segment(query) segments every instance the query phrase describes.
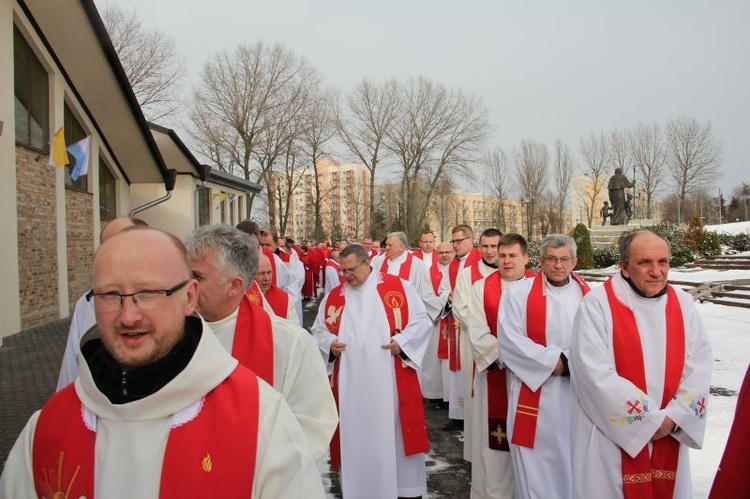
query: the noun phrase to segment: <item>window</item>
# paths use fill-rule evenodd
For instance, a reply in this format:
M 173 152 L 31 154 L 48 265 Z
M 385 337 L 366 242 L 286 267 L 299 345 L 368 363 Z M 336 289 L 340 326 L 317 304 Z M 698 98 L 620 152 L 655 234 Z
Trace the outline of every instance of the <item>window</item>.
M 208 225 L 211 223 L 210 219 L 211 197 L 210 188 L 203 186 L 198 186 L 197 189 L 198 217 L 198 226 Z
M 114 176 L 107 167 L 102 157 L 99 157 L 99 192 L 100 218 L 103 220 L 110 220 L 116 218 L 117 214 L 116 205 L 116 180 Z
M 64 134 L 66 146 L 69 146 L 85 138 L 87 134 L 76 118 L 67 104 L 64 104 Z M 71 164 L 65 166 L 65 183 L 66 187 L 70 187 L 84 191 L 88 191 L 87 175 L 80 176 L 76 181 L 73 181 L 70 176 L 72 170 L 75 165 Z
M 49 148 L 49 81 L 47 73 L 18 29 L 14 27 L 14 78 L 16 143 L 47 153 Z

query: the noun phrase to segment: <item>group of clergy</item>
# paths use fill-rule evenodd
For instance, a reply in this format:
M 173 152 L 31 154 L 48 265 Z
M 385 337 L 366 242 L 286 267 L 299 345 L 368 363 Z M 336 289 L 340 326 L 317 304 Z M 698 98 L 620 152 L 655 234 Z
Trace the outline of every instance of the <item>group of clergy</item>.
M 92 289 L 77 303 L 59 381 L 58 392 L 32 420 L 17 441 L 0 480 L 0 497 L 50 496 L 151 497 L 197 492 L 234 497 L 318 497 L 324 493 L 314 464 L 330 451 L 331 466 L 339 471 L 343 498 L 418 497 L 427 493 L 425 455 L 429 448 L 422 398 L 447 401 L 451 428 L 464 427 L 464 458 L 471 463 L 471 498 L 692 497 L 687 450 L 702 446 L 712 362 L 706 331 L 689 295 L 667 284 L 670 248 L 667 239 L 646 229 L 629 233 L 620 241 L 620 272 L 595 290 L 572 271 L 577 265 L 575 240 L 566 235 L 550 234 L 541 242 L 538 273 L 529 272 L 527 242 L 522 235 L 486 229 L 475 244 L 471 226 L 454 226 L 450 240 L 437 244 L 431 230 L 419 235 L 420 250 L 410 252 L 404 232 L 388 233 L 381 254 L 369 237 L 357 244 L 342 242 L 326 254 L 318 273 L 326 289 L 310 334 L 301 328 L 301 300 L 306 266 L 296 250 L 252 221 L 198 228 L 184 240 L 141 225 L 137 219 L 122 218 L 108 224 L 95 260 Z M 236 475 L 243 465 L 253 467 L 249 478 Z

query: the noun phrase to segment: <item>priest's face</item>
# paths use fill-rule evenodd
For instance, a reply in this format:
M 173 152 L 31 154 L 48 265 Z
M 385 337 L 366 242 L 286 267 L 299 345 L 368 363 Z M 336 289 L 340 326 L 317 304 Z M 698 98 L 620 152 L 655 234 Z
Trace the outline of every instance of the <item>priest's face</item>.
M 369 251 L 372 249 L 373 240 L 371 238 L 367 237 L 366 237 L 362 239 L 362 244 L 365 249 Z
M 577 263 L 577 259 L 573 259 L 570 248 L 565 247 L 558 248 L 546 248 L 544 255 L 541 255 L 540 262 L 542 271 L 545 275 L 549 283 L 554 286 L 564 286 L 568 281 L 569 276 Z
M 526 264 L 528 263 L 528 254 L 524 252 L 519 244 L 508 245 L 500 246 L 498 250 L 498 268 L 502 279 L 511 281 L 520 279 L 524 276 Z
M 450 243 L 446 242 L 442 242 L 437 245 L 436 250 L 438 258 L 438 262 L 443 265 L 449 265 L 455 257 L 455 252 L 452 247 Z
M 452 233 L 451 243 L 455 252 L 458 257 L 462 257 L 468 254 L 473 248 L 473 242 L 472 238 L 464 234 L 464 232 L 460 230 Z
M 266 255 L 261 254 L 259 258 L 259 262 L 257 271 L 255 276 L 255 280 L 258 284 L 262 292 L 266 293 L 272 283 L 272 268 L 270 260 Z
M 426 233 L 420 235 L 419 245 L 421 249 L 424 253 L 430 253 L 434 250 L 435 244 L 435 236 L 431 233 Z
M 406 250 L 405 246 L 399 238 L 395 237 L 389 237 L 386 241 L 385 251 L 389 259 L 393 259 L 397 258 L 403 254 Z
M 219 267 L 217 251 L 213 249 L 209 249 L 204 252 L 197 254 L 190 261 L 190 267 L 194 277 L 200 284 L 197 310 L 208 322 L 214 322 L 229 316 L 239 305 L 242 296 L 243 286 L 236 283 L 235 276 L 229 276 Z
M 191 278 L 184 251 L 175 240 L 165 233 L 149 228 L 122 232 L 107 240 L 99 249 L 94 260 L 92 287 L 94 293 L 107 295 L 93 297 L 94 308 L 102 342 L 107 350 L 122 367 L 132 367 L 149 365 L 163 357 L 171 350 L 184 334 L 185 318 L 193 313 L 197 304 L 198 282 Z M 135 296 L 117 296 L 134 294 L 139 293 Z
M 498 260 L 500 236 L 488 237 L 480 237 L 479 247 L 484 261 L 489 264 L 496 264 Z
M 635 236 L 631 242 L 628 254 L 628 262 L 620 262 L 619 265 L 623 275 L 631 280 L 636 287 L 648 297 L 654 296 L 662 291 L 667 284 L 669 267 L 669 248 L 667 243 L 657 235 L 645 231 Z
M 356 287 L 365 282 L 369 276 L 371 271 L 370 266 L 370 260 L 366 259 L 361 262 L 355 254 L 350 254 L 340 259 L 340 269 L 348 284 Z

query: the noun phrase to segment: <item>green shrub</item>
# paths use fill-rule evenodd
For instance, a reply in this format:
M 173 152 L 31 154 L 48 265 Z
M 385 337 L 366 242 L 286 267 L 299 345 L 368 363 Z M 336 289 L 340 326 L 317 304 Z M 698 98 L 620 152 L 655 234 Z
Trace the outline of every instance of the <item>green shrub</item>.
M 540 269 L 539 256 L 541 241 L 537 240 L 531 240 L 527 242 L 527 247 L 529 259 L 527 266 L 527 268 L 532 269 Z
M 670 265 L 673 267 L 680 267 L 695 260 L 695 255 L 691 248 L 684 243 L 685 230 L 676 225 L 668 224 L 662 224 L 649 227 L 649 229 L 664 236 L 670 241 L 671 249 L 671 254 Z
M 714 233 L 706 231 L 703 226 L 702 218 L 696 213 L 689 222 L 683 238 L 683 243 L 687 246 L 696 254 L 703 256 L 720 254 L 721 250 L 719 236 Z
M 746 233 L 740 233 L 738 234 L 721 234 L 718 236 L 720 240 L 721 244 L 725 245 L 730 249 L 741 252 L 750 251 L 750 234 Z
M 595 248 L 593 251 L 593 256 L 594 264 L 596 268 L 607 268 L 617 264 L 619 257 L 617 248 L 613 247 L 614 248 Z
M 573 230 L 572 236 L 576 243 L 577 247 L 578 269 L 590 269 L 594 267 L 594 262 L 592 246 L 589 231 L 585 224 L 579 222 Z

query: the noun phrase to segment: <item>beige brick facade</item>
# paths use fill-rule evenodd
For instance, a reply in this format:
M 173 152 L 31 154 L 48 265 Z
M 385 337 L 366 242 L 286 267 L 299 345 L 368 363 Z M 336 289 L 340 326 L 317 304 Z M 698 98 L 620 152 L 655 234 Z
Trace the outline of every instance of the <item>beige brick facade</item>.
M 90 288 L 90 284 L 94 251 L 94 238 L 92 194 L 71 189 L 66 189 L 66 225 L 68 288 L 68 297 L 71 313 L 79 296 Z
M 22 328 L 37 326 L 59 318 L 58 286 L 57 239 L 55 209 L 55 186 L 56 170 L 46 164 L 47 156 L 22 147 L 16 147 L 16 182 L 17 194 L 19 284 Z

